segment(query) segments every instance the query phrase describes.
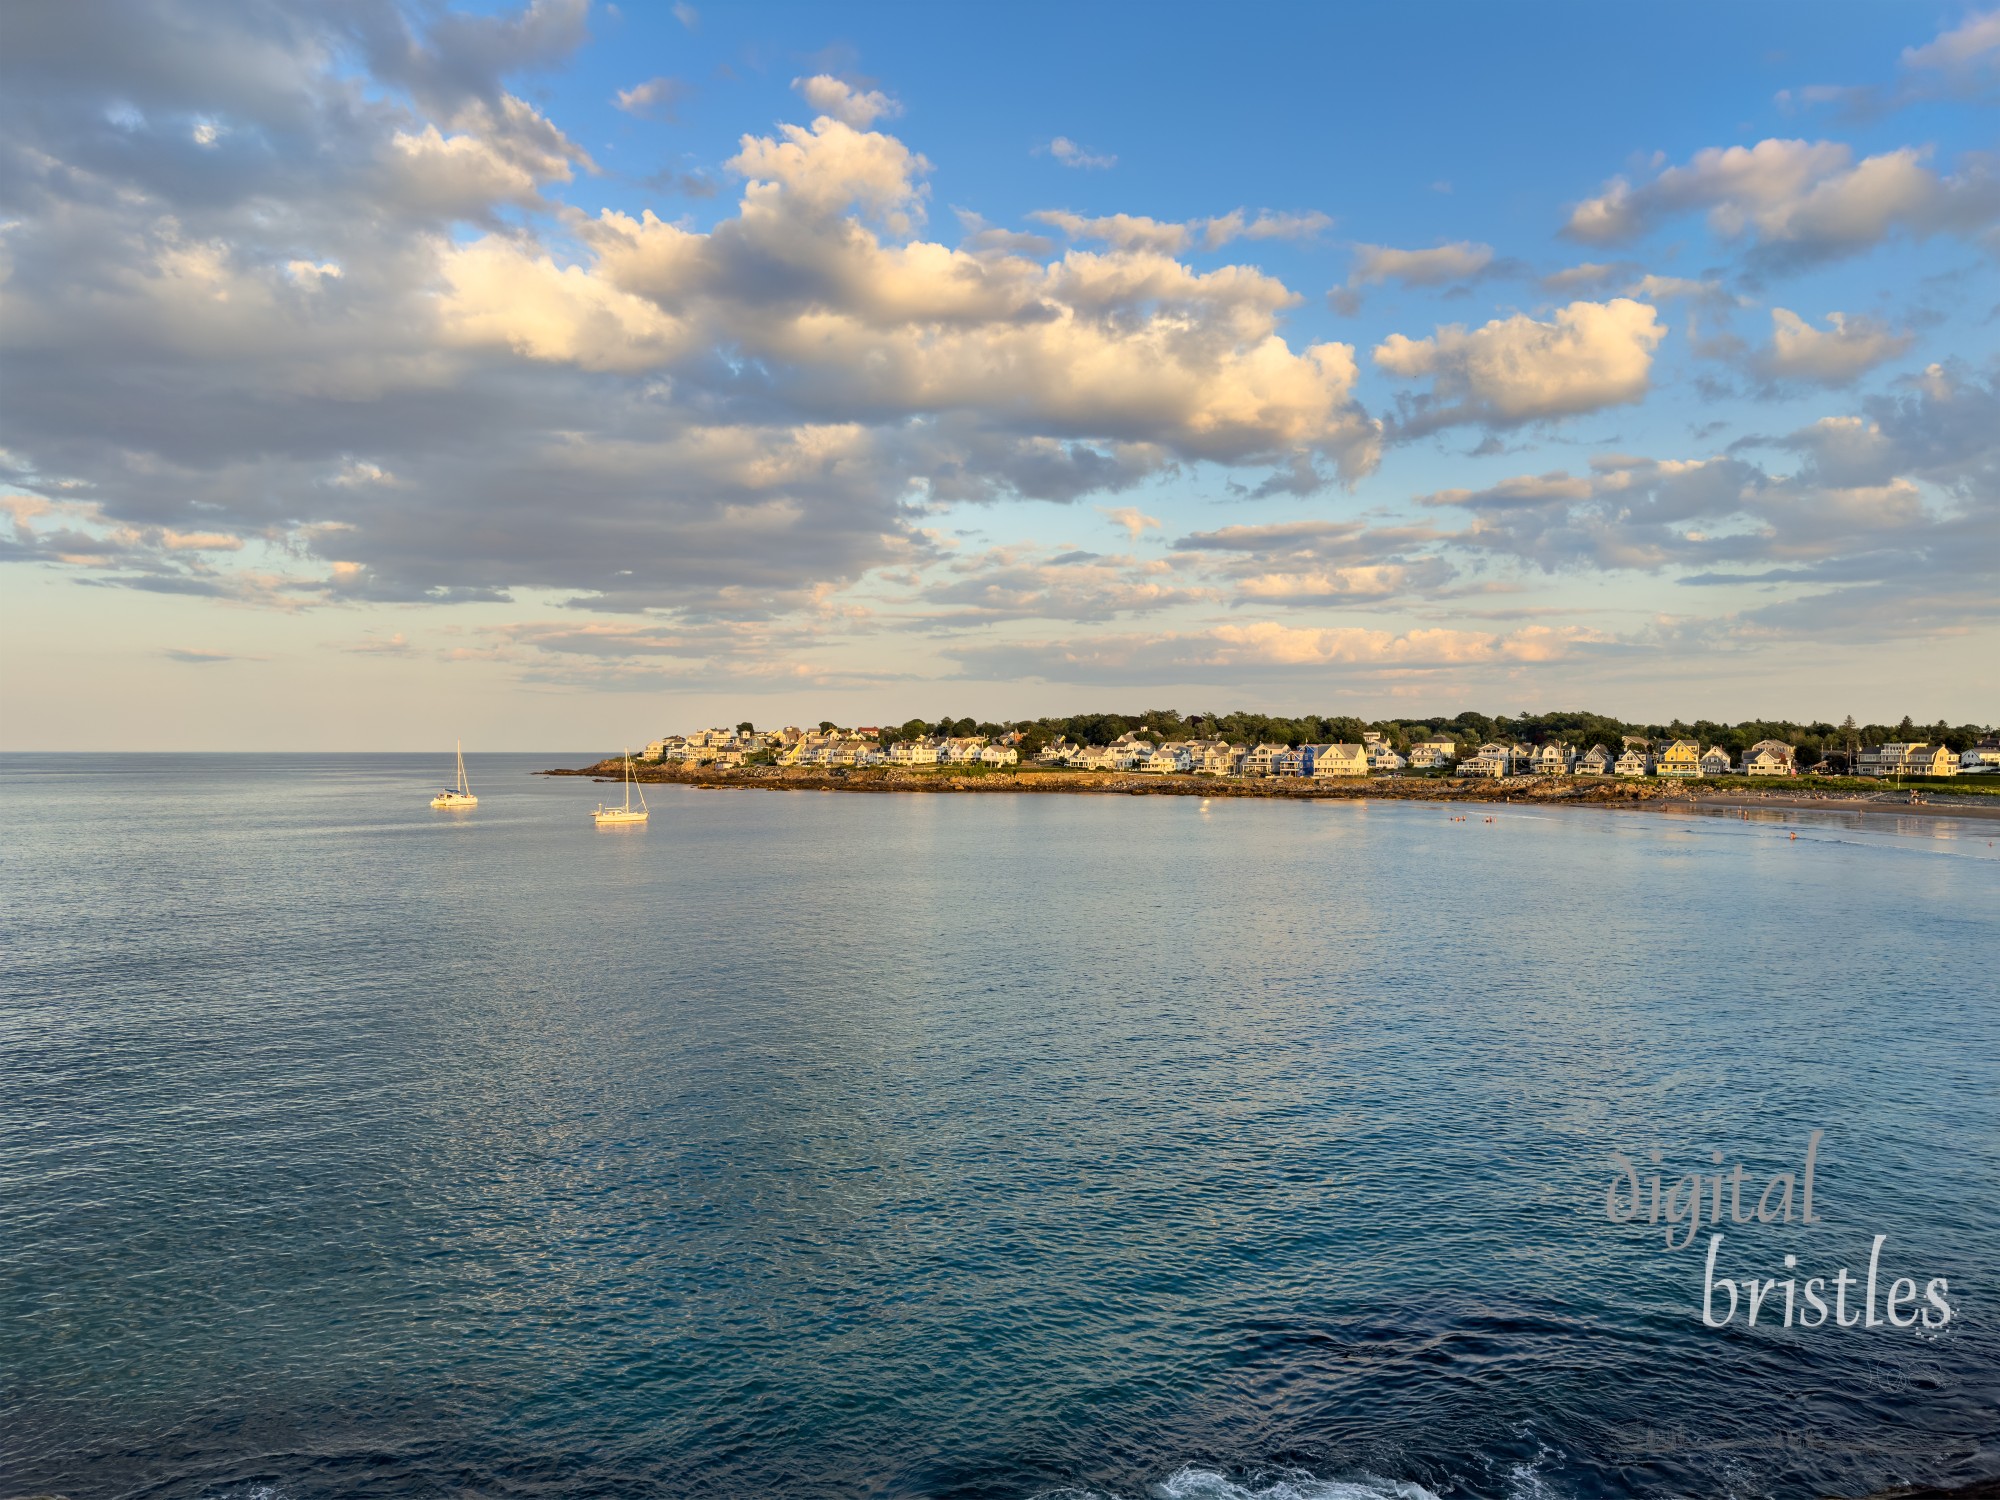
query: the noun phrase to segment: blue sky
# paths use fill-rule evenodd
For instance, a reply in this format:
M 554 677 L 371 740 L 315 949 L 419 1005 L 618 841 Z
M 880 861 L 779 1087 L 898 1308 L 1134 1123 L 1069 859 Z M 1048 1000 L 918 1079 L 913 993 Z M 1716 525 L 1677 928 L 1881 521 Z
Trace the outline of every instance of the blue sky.
M 886 720 L 1176 704 L 1398 715 L 1590 705 L 1629 716 L 1990 718 L 2000 551 L 2000 12 L 1959 6 L 759 7 L 154 4 L 110 30 L 61 9 L 9 22 L 0 178 L 0 488 L 7 745 L 366 747 L 612 743 L 709 718 Z

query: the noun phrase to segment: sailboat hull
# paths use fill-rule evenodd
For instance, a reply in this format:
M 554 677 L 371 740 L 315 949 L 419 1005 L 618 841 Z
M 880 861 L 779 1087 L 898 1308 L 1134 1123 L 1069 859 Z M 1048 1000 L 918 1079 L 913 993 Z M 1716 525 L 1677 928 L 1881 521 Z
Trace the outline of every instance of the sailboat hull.
M 597 826 L 641 825 L 648 821 L 649 811 L 646 807 L 642 789 L 639 794 L 640 804 L 636 809 L 631 804 L 634 782 L 630 755 L 627 749 L 624 759 L 625 804 L 620 808 L 601 803 L 593 812 L 593 820 Z
M 431 800 L 431 807 L 437 809 L 465 809 L 477 806 L 478 798 L 472 794 L 447 791 L 439 794 Z

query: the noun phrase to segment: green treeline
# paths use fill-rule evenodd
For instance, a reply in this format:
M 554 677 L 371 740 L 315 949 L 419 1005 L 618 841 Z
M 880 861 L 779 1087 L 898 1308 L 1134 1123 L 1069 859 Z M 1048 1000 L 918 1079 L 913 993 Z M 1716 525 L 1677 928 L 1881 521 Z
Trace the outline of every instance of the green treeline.
M 1164 708 L 1136 714 L 1091 713 L 998 723 L 967 718 L 915 719 L 883 731 L 884 743 L 933 735 L 995 737 L 1010 730 L 1022 731 L 1021 756 L 1026 760 L 1059 736 L 1083 745 L 1107 745 L 1129 732 L 1157 739 L 1222 738 L 1233 742 L 1297 744 L 1360 741 L 1365 731 L 1375 731 L 1400 752 L 1419 740 L 1445 737 L 1464 749 L 1490 741 L 1568 744 L 1582 751 L 1598 743 L 1617 753 L 1625 736 L 1641 737 L 1657 743 L 1680 739 L 1724 747 L 1738 762 L 1751 746 L 1767 738 L 1794 745 L 1801 765 L 1816 765 L 1829 758 L 1839 762 L 1862 747 L 1887 742 L 1926 742 L 1962 752 L 1992 731 L 1981 725 L 1918 724 L 1906 716 L 1899 724 L 1757 721 L 1730 724 L 1704 720 L 1641 724 L 1585 711 L 1489 716 L 1471 711 L 1445 717 L 1367 721 L 1351 716 L 1283 716 L 1245 712 L 1187 714 Z

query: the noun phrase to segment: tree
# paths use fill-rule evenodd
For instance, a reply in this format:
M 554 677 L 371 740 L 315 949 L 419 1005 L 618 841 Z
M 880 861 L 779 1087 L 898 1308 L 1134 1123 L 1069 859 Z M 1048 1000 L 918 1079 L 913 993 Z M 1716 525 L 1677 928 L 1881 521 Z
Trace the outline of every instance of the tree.
M 747 734 L 754 734 L 754 724 L 748 720 L 738 723 L 736 727 L 740 733 Z

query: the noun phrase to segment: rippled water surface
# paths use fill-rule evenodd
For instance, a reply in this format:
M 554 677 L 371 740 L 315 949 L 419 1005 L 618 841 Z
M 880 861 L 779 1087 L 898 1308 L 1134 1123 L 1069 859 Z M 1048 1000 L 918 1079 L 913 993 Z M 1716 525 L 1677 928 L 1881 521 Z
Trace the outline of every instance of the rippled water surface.
M 584 815 L 602 788 L 526 774 L 563 756 L 474 758 L 476 812 L 432 813 L 444 757 L 0 759 L 0 1492 L 106 1496 L 1329 1496 L 1814 1496 L 2000 1473 L 2000 824 L 1501 810 L 1457 821 L 1427 805 L 1279 805 L 1173 798 L 653 792 L 650 827 L 595 831 Z M 1704 1249 L 1666 1249 L 1662 1227 L 1605 1218 L 1613 1148 L 1666 1179 L 1745 1165 L 1744 1207 L 1777 1172 L 1799 1174 L 1816 1128 L 1815 1225 L 1723 1221 L 1718 1276 L 1863 1277 L 1878 1234 L 1881 1281 L 1946 1279 L 1946 1327 L 1792 1327 L 1701 1324 Z

